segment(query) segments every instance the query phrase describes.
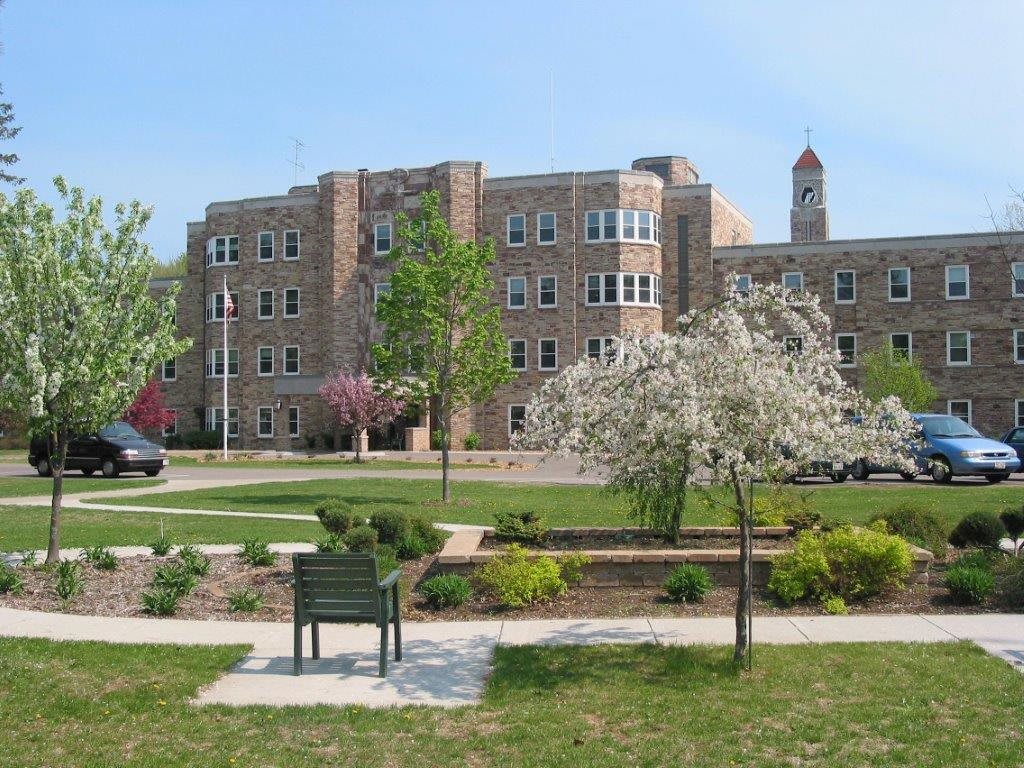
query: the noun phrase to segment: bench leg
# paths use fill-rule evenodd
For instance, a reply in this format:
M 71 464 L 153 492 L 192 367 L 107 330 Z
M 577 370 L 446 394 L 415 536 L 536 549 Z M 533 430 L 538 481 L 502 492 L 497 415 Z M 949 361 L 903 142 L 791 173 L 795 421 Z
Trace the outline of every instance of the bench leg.
M 315 620 L 312 624 L 312 657 L 315 661 L 320 659 L 319 628 L 319 623 Z
M 393 608 L 394 612 L 393 618 L 394 622 L 395 648 L 395 661 L 402 661 L 401 630 L 401 625 L 399 607 L 398 589 L 396 584 L 394 591 L 394 604 Z
M 381 624 L 380 650 L 379 667 L 379 677 L 385 678 L 387 674 L 387 658 L 388 636 L 388 621 L 382 621 Z
M 302 661 L 301 657 L 302 651 L 302 626 L 298 621 L 294 621 L 294 640 L 293 663 L 293 674 L 297 676 L 301 675 L 302 669 Z

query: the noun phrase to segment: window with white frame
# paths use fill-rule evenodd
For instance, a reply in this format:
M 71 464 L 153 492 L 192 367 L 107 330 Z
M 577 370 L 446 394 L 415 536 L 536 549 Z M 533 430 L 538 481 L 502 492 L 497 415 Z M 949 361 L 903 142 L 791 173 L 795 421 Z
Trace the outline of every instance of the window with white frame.
M 1013 346 L 1014 362 L 1017 364 L 1024 364 L 1024 329 L 1015 329 L 1013 332 Z
M 552 275 L 547 276 L 542 276 L 538 278 L 538 308 L 549 308 L 557 306 L 557 277 Z
M 946 279 L 946 300 L 963 300 L 969 298 L 969 267 L 966 265 L 954 265 L 945 267 Z
M 258 319 L 273 319 L 274 315 L 274 295 L 275 293 L 273 289 L 260 289 L 258 292 Z
M 889 339 L 894 355 L 899 355 L 911 362 L 913 353 L 912 348 L 912 334 L 909 332 L 895 332 L 889 334 Z
M 520 371 L 527 371 L 527 341 L 524 339 L 509 339 L 509 355 L 511 367 L 515 370 Z
M 288 431 L 289 437 L 299 437 L 300 431 L 300 406 L 290 406 L 288 410 Z
M 591 359 L 608 362 L 615 360 L 618 355 L 618 347 L 613 337 L 586 338 L 586 356 Z
M 173 421 L 163 427 L 162 432 L 163 437 L 167 437 L 178 434 L 178 426 L 177 409 L 167 409 L 169 414 L 173 417 Z
M 212 322 L 224 319 L 224 294 L 221 290 L 212 294 L 208 294 L 206 298 L 206 322 Z M 233 309 L 228 319 L 231 322 L 237 321 L 239 316 L 239 294 L 236 292 L 229 292 Z
M 300 349 L 298 345 L 283 346 L 283 375 L 298 375 L 300 372 Z
M 260 438 L 272 438 L 274 433 L 274 409 L 270 406 L 259 406 L 257 410 L 257 436 Z
M 300 289 L 295 286 L 290 288 L 285 288 L 283 292 L 284 296 L 284 318 L 295 318 L 300 316 Z
M 856 278 L 854 270 L 837 270 L 835 273 L 835 302 L 838 304 L 851 304 L 856 302 Z
M 802 292 L 804 288 L 804 276 L 802 272 L 786 272 L 782 274 L 782 285 L 787 295 L 790 294 Z
M 738 295 L 746 296 L 750 292 L 752 285 L 751 274 L 736 274 L 733 290 Z
M 284 233 L 284 254 L 283 258 L 286 260 L 297 260 L 300 256 L 300 235 L 299 230 L 286 230 Z
M 1018 427 L 1024 427 L 1024 399 L 1015 399 L 1015 425 Z
M 508 434 L 511 436 L 524 430 L 526 419 L 526 406 L 521 404 L 513 404 L 508 406 Z
M 206 264 L 208 268 L 212 266 L 234 265 L 238 264 L 239 256 L 238 244 L 239 240 L 238 236 L 223 236 L 208 239 L 206 245 Z
M 586 279 L 587 293 L 586 304 L 594 306 L 603 305 L 634 305 L 660 307 L 662 298 L 662 284 L 660 276 L 647 273 L 603 273 L 601 274 L 587 274 Z
M 512 246 L 524 246 L 526 237 L 525 230 L 526 215 L 522 214 L 513 214 L 507 216 L 507 245 Z
M 392 245 L 392 223 L 379 223 L 374 226 L 374 255 L 386 255 L 391 251 Z
M 206 355 L 206 378 L 220 377 L 224 377 L 224 352 L 223 348 L 217 348 L 215 349 L 208 349 Z M 237 348 L 228 348 L 228 362 L 227 375 L 230 377 L 236 377 L 239 373 L 239 353 Z
M 262 346 L 258 348 L 257 362 L 258 360 L 258 376 L 264 377 L 274 375 L 274 346 Z
M 890 302 L 911 301 L 910 269 L 906 267 L 899 268 L 890 268 L 888 271 L 888 293 Z
M 551 212 L 537 214 L 537 243 L 541 245 L 556 243 L 556 214 Z
M 258 233 L 258 261 L 263 262 L 273 261 L 274 257 L 274 232 L 270 231 L 266 231 Z
M 969 424 L 972 424 L 972 401 L 968 399 L 963 399 L 959 400 L 947 400 L 947 411 L 948 415 L 959 418 Z
M 526 277 L 509 277 L 507 281 L 507 291 L 508 297 L 507 306 L 511 309 L 525 308 L 526 304 Z
M 947 334 L 947 365 L 954 366 L 966 366 L 971 364 L 971 354 L 970 331 L 949 331 Z
M 587 211 L 585 215 L 586 227 L 586 242 L 591 243 L 614 241 L 641 242 L 661 244 L 661 216 L 649 210 L 627 209 L 613 209 L 611 210 Z
M 538 370 L 545 371 L 550 371 L 557 370 L 557 339 L 551 338 L 547 339 L 538 339 Z
M 206 431 L 216 431 L 219 433 L 223 430 L 224 416 L 224 412 L 223 408 L 206 408 L 205 417 L 205 427 Z M 228 436 L 238 438 L 238 407 L 230 407 L 228 410 Z
M 390 292 L 391 286 L 389 282 L 382 282 L 380 283 L 375 283 L 374 288 L 374 295 L 373 299 L 374 307 L 376 307 L 384 295 Z
M 1011 265 L 1012 278 L 1011 293 L 1012 297 L 1024 297 L 1024 262 L 1016 262 Z
M 176 359 L 172 358 L 163 362 L 162 366 L 161 375 L 163 381 L 168 382 L 176 380 Z
M 783 345 L 787 353 L 798 355 L 802 353 L 803 343 L 803 336 L 797 335 L 793 335 L 791 336 L 783 336 Z
M 836 348 L 839 354 L 839 367 L 854 367 L 856 364 L 856 354 L 857 350 L 856 339 L 856 334 L 836 334 Z

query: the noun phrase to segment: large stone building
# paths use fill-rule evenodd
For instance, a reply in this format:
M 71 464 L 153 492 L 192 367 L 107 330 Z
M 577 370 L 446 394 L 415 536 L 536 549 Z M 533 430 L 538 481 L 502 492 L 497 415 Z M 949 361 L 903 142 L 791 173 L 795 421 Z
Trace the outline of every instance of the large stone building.
M 316 391 L 327 372 L 369 368 L 371 344 L 380 337 L 373 306 L 387 282 L 397 212 L 415 216 L 424 190 L 440 190 L 443 213 L 462 238 L 495 239 L 494 299 L 499 305 L 517 379 L 499 390 L 491 401 L 459 416 L 455 430 L 455 445 L 471 430 L 481 435 L 485 448 L 503 448 L 540 383 L 583 355 L 599 356 L 613 337 L 630 329 L 670 330 L 681 313 L 706 303 L 723 290 L 728 273 L 741 274 L 741 283 L 769 281 L 819 293 L 832 317 L 846 375 L 856 383 L 861 375 L 858 354 L 887 340 L 920 361 L 941 392 L 934 408 L 963 416 L 992 435 L 1024 420 L 1024 389 L 1015 381 L 1024 357 L 1024 233 L 995 233 L 830 241 L 825 168 L 809 146 L 794 164 L 790 243 L 753 244 L 753 222 L 712 184 L 701 183 L 696 167 L 683 156 L 651 157 L 634 161 L 631 169 L 488 178 L 483 163 L 451 161 L 425 168 L 325 173 L 315 185 L 294 187 L 284 195 L 210 203 L 204 221 L 188 223 L 188 268 L 178 306 L 180 331 L 196 340 L 193 349 L 163 370 L 168 403 L 178 413 L 177 432 L 216 427 L 222 415 L 224 279 L 239 313 L 228 324 L 229 424 L 239 446 L 252 449 L 297 449 L 326 444 L 331 427 Z M 399 444 L 404 433 L 399 428 L 383 438 Z

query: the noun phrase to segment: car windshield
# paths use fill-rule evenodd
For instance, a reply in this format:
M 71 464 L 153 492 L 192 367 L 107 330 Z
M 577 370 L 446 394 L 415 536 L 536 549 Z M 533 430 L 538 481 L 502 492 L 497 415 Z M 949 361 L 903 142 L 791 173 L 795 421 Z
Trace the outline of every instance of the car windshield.
M 937 415 L 920 417 L 917 419 L 921 424 L 926 434 L 931 437 L 942 438 L 961 438 L 982 437 L 977 431 L 958 417 Z
M 99 437 L 106 439 L 127 439 L 131 438 L 140 439 L 144 439 L 135 429 L 125 422 L 117 421 L 101 429 L 98 433 Z

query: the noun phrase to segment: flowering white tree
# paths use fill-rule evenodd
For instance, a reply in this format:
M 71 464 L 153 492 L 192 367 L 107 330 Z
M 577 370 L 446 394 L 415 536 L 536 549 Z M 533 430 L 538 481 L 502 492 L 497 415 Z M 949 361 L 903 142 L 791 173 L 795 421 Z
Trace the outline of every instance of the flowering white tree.
M 749 574 L 753 521 L 750 492 L 754 480 L 779 480 L 814 460 L 853 461 L 856 457 L 899 466 L 907 463 L 904 446 L 914 431 L 909 415 L 894 398 L 873 404 L 842 381 L 828 321 L 815 296 L 785 294 L 779 286 L 756 287 L 745 295 L 731 294 L 705 310 L 693 311 L 681 318 L 676 332 L 621 338 L 618 359 L 604 361 L 582 360 L 546 384 L 528 408 L 525 429 L 516 444 L 581 455 L 581 472 L 599 465 L 608 467 L 611 487 L 629 492 L 640 515 L 677 529 L 685 507 L 686 488 L 694 483 L 698 472 L 729 487 L 740 524 L 740 583 L 737 601 L 735 658 L 740 661 L 748 648 L 751 601 Z M 798 350 L 782 337 L 802 337 Z M 852 413 L 864 416 L 859 424 L 851 422 Z
M 181 354 L 191 346 L 191 340 L 176 340 L 174 321 L 176 285 L 160 301 L 149 296 L 148 282 L 155 262 L 148 245 L 139 239 L 152 213 L 138 202 L 116 205 L 114 229 L 104 226 L 101 199 L 89 198 L 59 177 L 54 182 L 67 210 L 63 220 L 56 220 L 53 208 L 39 201 L 31 190 L 19 190 L 13 200 L 0 196 L 0 407 L 27 413 L 29 434 L 49 441 L 53 488 L 47 562 L 58 560 L 63 476 L 69 436 L 94 431 L 119 417 L 131 405 L 158 363 Z

